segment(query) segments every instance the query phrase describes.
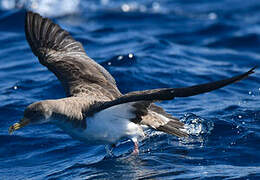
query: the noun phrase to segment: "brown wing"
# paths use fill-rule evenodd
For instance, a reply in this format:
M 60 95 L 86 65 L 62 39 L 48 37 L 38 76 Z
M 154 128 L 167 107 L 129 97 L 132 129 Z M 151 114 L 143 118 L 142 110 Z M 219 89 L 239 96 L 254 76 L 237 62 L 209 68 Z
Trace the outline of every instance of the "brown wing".
M 161 108 L 151 103 L 154 102 L 164 100 L 170 100 L 176 97 L 186 97 L 200 94 L 221 88 L 232 83 L 236 82 L 245 78 L 254 72 L 255 67 L 247 72 L 240 75 L 229 78 L 222 80 L 204 84 L 181 88 L 169 88 L 140 91 L 132 92 L 122 96 L 114 100 L 96 103 L 93 105 L 85 112 L 86 116 L 90 116 L 97 112 L 104 110 L 113 106 L 119 106 L 125 103 L 132 103 L 132 105 L 135 109 L 130 111 L 135 114 L 135 118 L 130 120 L 133 122 L 146 125 L 158 130 L 181 137 L 187 136 L 187 134 L 182 131 L 184 124 L 174 117 L 167 113 Z
M 27 40 L 34 54 L 38 57 L 41 64 L 45 66 L 56 75 L 61 82 L 66 92 L 66 96 L 79 96 L 92 93 L 107 96 L 111 100 L 121 95 L 117 87 L 114 79 L 103 67 L 87 56 L 82 46 L 82 44 L 72 38 L 67 31 L 63 30 L 60 26 L 52 22 L 50 19 L 41 17 L 39 14 L 27 11 L 25 23 L 25 31 Z
M 254 67 L 247 72 L 240 75 L 225 79 L 209 83 L 202 84 L 188 87 L 180 88 L 165 88 L 149 90 L 131 92 L 111 101 L 101 102 L 100 103 L 93 106 L 92 111 L 95 112 L 100 111 L 109 107 L 125 103 L 140 101 L 148 101 L 152 102 L 166 100 L 171 100 L 175 98 L 176 97 L 185 97 L 192 96 L 212 91 L 223 87 L 241 80 L 247 77 L 254 72 L 255 67 Z

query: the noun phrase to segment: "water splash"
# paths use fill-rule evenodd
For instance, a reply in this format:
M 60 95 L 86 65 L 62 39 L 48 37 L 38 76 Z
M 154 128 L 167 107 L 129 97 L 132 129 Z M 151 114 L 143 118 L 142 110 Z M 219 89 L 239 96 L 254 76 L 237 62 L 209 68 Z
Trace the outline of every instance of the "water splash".
M 181 121 L 185 123 L 185 127 L 184 125 L 185 130 L 189 135 L 198 136 L 202 136 L 209 135 L 213 129 L 214 125 L 214 123 L 212 121 L 204 119 L 191 113 L 187 113 L 189 114 L 185 114 L 181 119 Z

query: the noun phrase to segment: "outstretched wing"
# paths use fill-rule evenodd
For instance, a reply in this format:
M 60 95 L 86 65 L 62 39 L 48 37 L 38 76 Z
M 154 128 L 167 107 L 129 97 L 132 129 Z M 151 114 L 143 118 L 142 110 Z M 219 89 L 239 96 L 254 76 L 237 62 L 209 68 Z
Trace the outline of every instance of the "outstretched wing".
M 175 99 L 173 98 L 178 97 L 186 97 L 200 94 L 215 90 L 225 86 L 243 79 L 247 77 L 254 72 L 255 67 L 247 72 L 240 75 L 229 78 L 222 80 L 204 84 L 181 88 L 169 88 L 149 90 L 132 92 L 122 96 L 116 99 L 111 101 L 99 102 L 92 105 L 85 113 L 86 116 L 90 116 L 105 109 L 108 109 L 114 106 L 119 106 L 124 104 L 128 104 L 132 105 L 132 108 L 129 108 L 129 113 L 135 114 L 135 118 L 132 118 L 131 121 L 137 123 L 147 125 L 155 129 L 179 136 L 180 137 L 184 137 L 188 135 L 182 131 L 184 124 L 164 111 L 163 109 L 151 103 L 158 101 Z
M 41 17 L 39 14 L 27 11 L 25 23 L 25 31 L 27 40 L 34 54 L 38 57 L 41 64 L 45 66 L 56 75 L 61 82 L 66 92 L 66 96 L 79 96 L 89 94 L 98 94 L 106 96 L 111 100 L 121 95 L 117 87 L 114 79 L 103 67 L 87 56 L 81 43 L 73 39 L 68 32 L 64 30 L 58 25 L 52 22 L 50 19 Z
M 176 97 L 185 97 L 192 96 L 212 91 L 223 87 L 232 83 L 234 83 L 243 79 L 247 77 L 254 72 L 255 67 L 254 67 L 247 72 L 240 75 L 229 78 L 222 80 L 209 83 L 202 84 L 188 87 L 180 88 L 165 88 L 149 90 L 131 92 L 111 101 L 100 102 L 99 104 L 93 105 L 92 112 L 96 112 L 110 107 L 113 106 L 125 103 L 140 101 L 148 101 L 152 102 L 166 100 L 170 100 L 175 98 Z

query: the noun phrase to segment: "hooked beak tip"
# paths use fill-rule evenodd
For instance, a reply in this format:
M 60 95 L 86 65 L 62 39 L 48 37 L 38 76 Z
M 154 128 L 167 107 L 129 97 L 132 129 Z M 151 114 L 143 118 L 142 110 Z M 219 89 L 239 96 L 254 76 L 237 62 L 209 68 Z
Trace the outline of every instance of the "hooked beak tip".
M 9 127 L 9 134 L 11 134 L 15 131 L 23 127 L 24 126 L 20 123 L 17 123 L 13 124 L 13 125 Z
M 29 120 L 24 119 L 23 118 L 20 122 L 16 123 L 9 127 L 8 132 L 10 135 L 15 131 L 27 125 L 28 123 L 29 125 Z
M 16 130 L 20 128 L 21 128 L 21 127 L 20 123 L 16 123 L 14 124 L 11 126 L 10 126 L 8 131 L 10 135 Z

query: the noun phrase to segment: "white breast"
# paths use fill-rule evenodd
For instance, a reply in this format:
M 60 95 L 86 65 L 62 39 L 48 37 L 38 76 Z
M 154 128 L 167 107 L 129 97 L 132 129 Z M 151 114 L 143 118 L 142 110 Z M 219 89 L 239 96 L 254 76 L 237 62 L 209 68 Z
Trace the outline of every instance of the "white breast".
M 144 136 L 143 130 L 142 130 L 141 126 L 134 123 L 130 121 L 131 118 L 135 118 L 135 114 L 133 114 L 131 103 L 126 103 L 128 104 L 123 104 L 111 107 L 107 109 L 101 111 L 95 114 L 91 117 L 87 117 L 86 121 L 87 127 L 85 130 L 76 129 L 69 126 L 64 126 L 62 127 L 59 125 L 63 130 L 69 134 L 74 138 L 78 139 L 87 143 L 96 144 L 110 144 L 115 143 L 123 137 L 127 137 L 131 138 L 135 137 Z

